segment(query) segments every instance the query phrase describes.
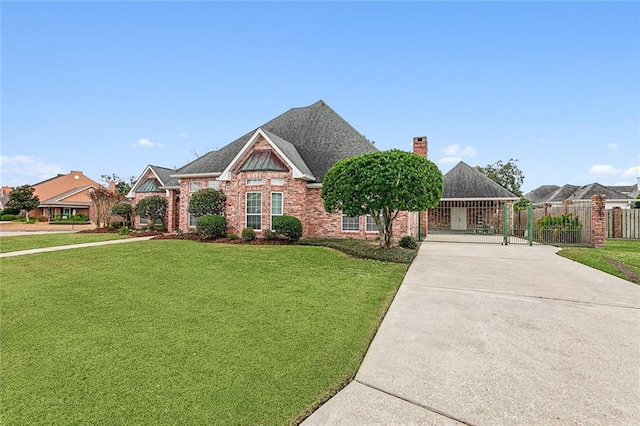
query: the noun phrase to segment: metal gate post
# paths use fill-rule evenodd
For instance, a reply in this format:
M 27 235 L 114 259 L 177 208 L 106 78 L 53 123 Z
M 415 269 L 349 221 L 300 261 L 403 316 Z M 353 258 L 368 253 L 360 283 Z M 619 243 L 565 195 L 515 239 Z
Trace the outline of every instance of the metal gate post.
M 527 222 L 528 232 L 528 240 L 529 246 L 533 246 L 533 204 L 530 202 L 528 206 L 528 218 Z
M 503 206 L 503 243 L 504 245 L 508 245 L 509 241 L 509 232 L 508 228 L 509 224 L 509 204 L 505 203 Z

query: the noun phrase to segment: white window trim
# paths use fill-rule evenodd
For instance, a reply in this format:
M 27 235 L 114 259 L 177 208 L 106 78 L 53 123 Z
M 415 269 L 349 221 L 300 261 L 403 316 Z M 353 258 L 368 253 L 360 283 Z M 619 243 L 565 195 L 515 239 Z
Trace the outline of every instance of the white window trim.
M 201 183 L 198 181 L 193 181 L 189 182 L 189 192 L 192 193 L 196 192 L 201 189 Z M 193 190 L 192 187 L 195 185 L 197 185 L 197 189 Z
M 274 216 L 283 216 L 284 214 L 284 193 L 280 191 L 273 191 L 275 192 L 271 192 L 270 209 L 270 229 L 273 230 L 273 220 Z M 275 194 L 280 194 L 281 196 L 281 202 L 280 207 L 281 213 L 279 214 L 274 214 L 273 211 L 273 195 Z
M 147 226 L 148 224 L 148 218 L 145 216 L 140 215 L 139 218 L 139 224 Z M 143 221 L 144 219 L 144 223 Z
M 207 189 L 211 189 L 218 190 L 220 189 L 220 181 L 216 180 L 210 180 L 206 182 L 206 185 Z
M 367 226 L 369 218 L 371 218 L 371 220 L 374 226 L 377 226 L 373 220 L 373 216 L 367 214 L 365 218 L 365 232 L 368 233 L 379 233 L 379 230 L 369 230 Z M 380 217 L 380 218 L 382 222 L 382 214 Z
M 284 186 L 284 179 L 280 178 L 271 178 L 270 182 L 272 186 Z
M 245 193 L 245 226 L 249 228 L 248 219 L 249 215 L 254 216 L 260 216 L 260 228 L 257 229 L 252 227 L 254 230 L 258 231 L 262 230 L 262 213 L 263 215 L 262 209 L 262 192 L 258 191 L 249 191 Z M 260 194 L 260 214 L 255 213 L 251 213 L 251 215 L 248 211 L 248 199 L 249 194 Z
M 192 214 L 191 213 L 187 213 L 187 227 L 190 228 L 195 228 L 196 226 L 196 222 L 197 218 Z M 193 217 L 193 225 L 191 225 L 191 220 Z
M 261 178 L 250 178 L 246 179 L 246 185 L 249 186 L 259 186 L 264 184 L 264 180 Z
M 348 233 L 351 232 L 356 233 L 360 232 L 360 216 L 347 216 L 346 214 L 342 214 L 341 217 L 341 231 L 344 232 Z M 357 230 L 347 229 L 349 230 L 344 229 L 344 218 L 347 217 L 353 218 L 354 217 L 358 219 L 358 228 Z

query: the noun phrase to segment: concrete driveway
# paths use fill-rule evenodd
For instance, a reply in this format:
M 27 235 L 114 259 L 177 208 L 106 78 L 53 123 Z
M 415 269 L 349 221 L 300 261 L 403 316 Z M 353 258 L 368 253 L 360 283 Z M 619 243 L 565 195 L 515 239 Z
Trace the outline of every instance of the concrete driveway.
M 421 248 L 367 353 L 355 380 L 307 419 L 304 425 L 350 424 L 452 424 L 503 425 L 526 424 L 562 425 L 575 424 L 621 425 L 640 424 L 640 286 L 557 256 L 557 249 L 549 246 L 509 246 L 451 243 L 424 243 Z

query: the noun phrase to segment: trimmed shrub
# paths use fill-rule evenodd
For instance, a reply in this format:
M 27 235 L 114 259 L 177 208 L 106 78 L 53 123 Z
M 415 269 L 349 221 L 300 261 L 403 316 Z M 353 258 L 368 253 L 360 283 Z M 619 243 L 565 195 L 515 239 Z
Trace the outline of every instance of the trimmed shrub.
M 124 226 L 120 228 L 118 233 L 120 234 L 118 235 L 125 235 L 129 234 L 130 230 L 128 227 Z
M 3 214 L 0 218 L 0 220 L 5 221 L 11 221 L 15 220 L 15 215 L 13 214 Z
M 4 209 L 0 211 L 0 217 L 5 215 L 9 215 L 10 214 L 15 216 L 19 215 L 21 211 L 20 210 L 19 208 L 11 207 L 5 207 Z
M 256 239 L 256 234 L 254 229 L 250 227 L 247 227 L 243 229 L 241 233 L 242 237 L 245 241 L 251 241 Z
M 226 233 L 227 222 L 225 217 L 218 215 L 204 215 L 196 219 L 196 232 L 206 238 L 214 238 L 224 237 Z
M 239 237 L 234 233 L 231 233 L 227 235 L 227 238 L 230 240 L 235 240 Z
M 276 240 L 278 239 L 278 235 L 276 233 L 269 229 L 265 229 L 263 232 L 263 238 L 266 240 Z
M 301 238 L 302 234 L 302 226 L 301 221 L 297 218 L 293 216 L 284 215 L 274 217 L 272 227 L 276 234 L 285 236 L 287 238 L 292 241 L 297 241 Z
M 405 236 L 400 239 L 399 243 L 400 247 L 402 247 L 408 249 L 416 249 L 417 245 L 417 244 L 414 238 L 410 236 Z
M 117 230 L 123 227 L 123 222 L 119 221 L 113 221 L 109 223 L 108 230 L 111 231 Z

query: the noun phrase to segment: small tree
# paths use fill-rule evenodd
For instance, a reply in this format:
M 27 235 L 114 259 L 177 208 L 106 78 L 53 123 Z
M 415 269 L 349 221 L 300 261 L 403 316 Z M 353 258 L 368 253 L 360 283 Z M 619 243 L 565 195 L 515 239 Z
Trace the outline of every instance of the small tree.
M 168 204 L 166 199 L 157 195 L 152 196 L 141 199 L 136 205 L 134 210 L 136 214 L 149 219 L 152 224 L 157 220 L 162 220 L 164 225 Z
M 484 167 L 476 166 L 476 170 L 477 170 L 484 174 L 489 178 L 514 194 L 518 196 L 522 196 L 521 187 L 524 181 L 524 175 L 520 169 L 516 166 L 517 159 L 509 159 L 509 162 L 504 163 L 500 160 Z
M 225 215 L 226 196 L 222 191 L 208 188 L 206 189 L 202 189 L 192 194 L 188 206 L 188 212 L 195 216 L 197 218 L 206 215 Z
M 393 150 L 366 154 L 340 160 L 331 167 L 324 177 L 322 189 L 325 210 L 329 213 L 339 211 L 350 216 L 371 215 L 378 228 L 381 246 L 389 249 L 393 237 L 392 224 L 400 211 L 419 211 L 435 207 L 441 198 L 443 189 L 443 175 L 434 163 L 419 155 L 398 150 Z
M 94 214 L 94 219 L 98 228 L 107 226 L 110 220 L 111 212 L 113 207 L 120 199 L 120 194 L 113 192 L 102 186 L 98 186 L 89 190 L 89 196 L 93 202 Z
M 27 222 L 28 222 L 29 216 L 28 218 L 29 211 L 36 209 L 40 202 L 39 197 L 33 194 L 36 188 L 30 185 L 24 185 L 16 188 L 11 191 L 6 206 L 9 208 L 14 208 L 18 210 L 25 210 Z
M 121 202 L 112 207 L 111 214 L 122 217 L 124 226 L 131 226 L 132 220 L 133 208 L 130 203 L 125 202 Z

